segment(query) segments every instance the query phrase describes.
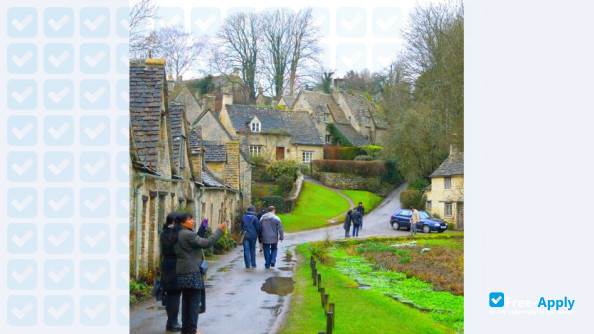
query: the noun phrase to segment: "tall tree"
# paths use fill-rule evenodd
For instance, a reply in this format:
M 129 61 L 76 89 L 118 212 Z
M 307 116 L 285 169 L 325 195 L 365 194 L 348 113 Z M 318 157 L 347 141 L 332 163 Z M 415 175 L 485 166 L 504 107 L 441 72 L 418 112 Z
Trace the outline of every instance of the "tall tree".
M 291 31 L 291 41 L 292 53 L 290 58 L 289 73 L 289 95 L 294 96 L 298 78 L 299 71 L 304 71 L 309 63 L 313 63 L 317 61 L 317 57 L 320 52 L 319 43 L 319 27 L 315 26 L 311 8 L 305 8 L 294 14 L 293 25 Z
M 166 65 L 169 73 L 178 77 L 182 76 L 187 70 L 191 68 L 205 50 L 205 40 L 194 37 L 191 33 L 185 31 L 184 27 L 180 25 L 164 27 L 154 32 L 151 37 L 155 50 L 155 56 L 165 57 L 166 61 Z
M 332 86 L 333 76 L 335 72 L 331 71 L 323 71 L 319 77 L 320 81 L 317 86 L 317 89 L 327 94 L 331 94 L 332 92 Z
M 130 52 L 132 53 L 146 51 L 147 41 L 146 37 L 149 35 L 148 22 L 156 18 L 157 7 L 153 0 L 130 0 L 129 25 L 129 36 Z
M 289 8 L 283 8 L 282 9 L 270 10 L 263 13 L 261 18 L 262 26 L 263 43 L 262 64 L 271 85 L 273 94 L 275 99 L 282 97 L 289 68 L 289 64 L 292 53 L 292 34 L 294 14 Z

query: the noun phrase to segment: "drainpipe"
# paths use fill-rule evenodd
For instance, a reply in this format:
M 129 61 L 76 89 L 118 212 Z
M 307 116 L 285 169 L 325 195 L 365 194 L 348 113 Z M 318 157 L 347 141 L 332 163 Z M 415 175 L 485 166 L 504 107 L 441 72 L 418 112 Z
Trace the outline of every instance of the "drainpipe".
M 135 277 L 138 278 L 139 270 L 139 259 L 141 239 L 140 231 L 141 221 L 141 203 L 142 199 L 140 191 L 140 186 L 135 186 L 134 191 L 136 208 L 135 225 L 135 243 L 134 252 L 135 264 L 134 262 Z M 141 176 L 141 180 L 140 185 L 144 184 L 145 180 L 145 176 Z

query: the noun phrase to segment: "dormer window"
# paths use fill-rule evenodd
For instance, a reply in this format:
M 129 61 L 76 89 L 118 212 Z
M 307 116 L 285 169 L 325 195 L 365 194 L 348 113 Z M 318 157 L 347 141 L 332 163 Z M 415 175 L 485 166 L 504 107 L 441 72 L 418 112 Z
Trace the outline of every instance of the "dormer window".
M 325 123 L 329 123 L 329 114 L 325 113 L 327 114 L 324 114 L 324 121 Z
M 251 122 L 250 124 L 251 132 L 261 132 L 261 123 L 256 116 Z

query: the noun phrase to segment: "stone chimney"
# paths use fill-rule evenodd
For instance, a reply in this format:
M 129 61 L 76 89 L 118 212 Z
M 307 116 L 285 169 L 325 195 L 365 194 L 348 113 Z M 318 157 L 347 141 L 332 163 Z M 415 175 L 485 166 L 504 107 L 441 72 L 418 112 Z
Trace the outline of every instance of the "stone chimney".
M 459 152 L 459 151 L 456 145 L 454 144 L 450 144 L 450 153 L 448 154 L 453 155 L 460 153 Z
M 211 94 L 205 94 L 203 101 L 203 110 L 210 110 L 214 112 L 215 110 L 215 95 Z
M 227 160 L 225 164 L 223 173 L 224 183 L 229 185 L 239 190 L 240 184 L 239 153 L 239 140 L 231 140 L 226 142 L 225 141 L 225 145 L 227 154 Z
M 335 93 L 338 93 L 340 88 L 342 88 L 344 85 L 344 79 L 336 78 L 332 81 L 334 81 L 333 88 Z
M 258 88 L 258 93 L 256 99 L 256 104 L 259 105 L 264 105 L 265 100 L 264 102 L 263 88 L 260 85 Z
M 227 105 L 233 105 L 233 96 L 232 92 L 228 87 L 224 87 L 223 89 L 221 110 L 219 114 L 219 119 L 223 125 L 227 130 L 229 132 L 234 136 L 236 136 L 236 133 L 233 127 L 227 111 Z

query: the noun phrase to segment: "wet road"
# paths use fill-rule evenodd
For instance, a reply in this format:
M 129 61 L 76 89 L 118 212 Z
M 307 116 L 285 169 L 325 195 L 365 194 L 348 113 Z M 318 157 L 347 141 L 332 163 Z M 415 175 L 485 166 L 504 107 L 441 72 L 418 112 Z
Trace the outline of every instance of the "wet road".
M 328 232 L 332 240 L 344 238 L 344 231 L 341 224 L 311 231 L 286 234 L 285 239 L 279 246 L 276 268 L 265 269 L 263 253 L 257 253 L 257 269 L 246 269 L 244 265 L 242 247 L 238 247 L 229 253 L 209 262 L 209 277 L 207 282 L 206 313 L 199 315 L 198 329 L 201 334 L 212 334 L 239 332 L 246 334 L 277 333 L 287 312 L 292 290 L 292 278 L 296 262 L 295 259 L 285 254 L 288 249 L 294 254 L 294 247 L 305 242 L 323 240 Z M 408 235 L 408 231 L 393 231 L 389 223 L 389 218 L 400 206 L 399 193 L 407 187 L 405 183 L 397 189 L 374 210 L 364 217 L 364 228 L 360 230 L 359 237 Z M 166 311 L 152 299 L 131 310 L 130 325 L 130 333 L 165 333 Z

